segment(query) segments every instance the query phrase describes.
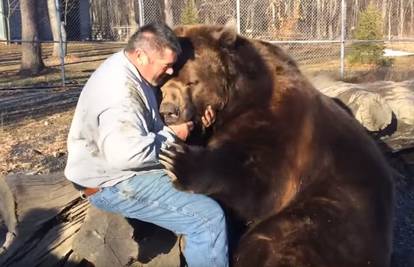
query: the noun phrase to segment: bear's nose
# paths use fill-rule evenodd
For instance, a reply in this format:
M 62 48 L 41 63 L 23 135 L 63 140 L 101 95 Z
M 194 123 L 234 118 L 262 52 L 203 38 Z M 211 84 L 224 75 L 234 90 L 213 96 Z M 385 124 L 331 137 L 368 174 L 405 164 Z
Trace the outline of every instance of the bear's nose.
M 165 123 L 168 125 L 173 124 L 173 123 L 178 121 L 179 115 L 179 111 L 178 107 L 175 104 L 166 102 L 168 103 L 161 103 L 160 108 L 160 113 L 163 118 Z

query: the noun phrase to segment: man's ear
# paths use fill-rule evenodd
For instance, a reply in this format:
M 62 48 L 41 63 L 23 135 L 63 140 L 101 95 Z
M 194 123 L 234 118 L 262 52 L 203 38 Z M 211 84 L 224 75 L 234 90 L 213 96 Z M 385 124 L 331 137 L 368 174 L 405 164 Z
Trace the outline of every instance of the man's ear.
M 147 53 L 144 53 L 146 52 L 140 49 L 136 49 L 135 54 L 137 58 L 138 63 L 141 65 L 147 65 L 149 63 L 149 59 Z
M 145 54 L 144 54 L 141 60 L 142 60 L 142 65 L 147 65 L 149 63 L 149 59 L 147 55 Z

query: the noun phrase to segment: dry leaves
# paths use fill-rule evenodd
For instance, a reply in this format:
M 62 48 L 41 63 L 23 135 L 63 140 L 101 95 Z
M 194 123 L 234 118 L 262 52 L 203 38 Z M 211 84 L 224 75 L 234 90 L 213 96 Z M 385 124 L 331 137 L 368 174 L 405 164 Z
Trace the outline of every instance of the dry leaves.
M 20 122 L 18 124 L 0 127 L 0 138 L 1 142 L 0 151 L 0 174 L 17 173 L 27 173 L 32 174 L 45 173 L 62 170 L 66 161 L 66 140 L 71 121 L 73 114 L 73 109 L 68 111 L 54 114 L 35 119 L 27 119 Z

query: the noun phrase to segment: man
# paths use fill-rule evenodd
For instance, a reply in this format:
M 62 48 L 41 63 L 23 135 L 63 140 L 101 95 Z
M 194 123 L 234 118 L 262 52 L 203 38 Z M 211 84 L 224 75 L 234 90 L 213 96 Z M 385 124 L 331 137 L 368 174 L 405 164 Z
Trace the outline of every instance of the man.
M 173 72 L 173 66 L 181 49 L 176 37 L 170 28 L 162 24 L 150 24 L 140 28 L 130 39 L 125 49 L 111 56 L 92 74 L 82 91 L 76 108 L 68 138 L 68 158 L 65 174 L 68 179 L 81 187 L 83 193 L 93 205 L 103 210 L 122 214 L 123 216 L 153 223 L 179 234 L 183 234 L 186 239 L 184 254 L 188 265 L 197 267 L 208 266 L 228 266 L 227 239 L 224 213 L 218 204 L 206 196 L 182 192 L 175 189 L 165 171 L 158 161 L 158 154 L 166 142 L 173 142 L 177 137 L 184 141 L 193 127 L 192 122 L 166 127 L 160 119 L 155 94 L 156 86 Z M 204 122 L 210 123 L 214 114 L 209 110 L 204 116 Z

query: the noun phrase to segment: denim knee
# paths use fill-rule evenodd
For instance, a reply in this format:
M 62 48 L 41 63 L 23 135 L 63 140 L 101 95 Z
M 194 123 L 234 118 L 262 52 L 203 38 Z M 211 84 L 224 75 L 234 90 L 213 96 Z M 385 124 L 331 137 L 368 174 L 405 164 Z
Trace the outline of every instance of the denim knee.
M 207 231 L 211 234 L 215 236 L 217 236 L 221 234 L 226 232 L 226 218 L 223 210 L 219 204 L 214 201 L 215 200 L 210 199 L 212 205 L 208 208 L 208 210 L 207 214 L 203 214 L 204 220 L 203 224 L 198 228 L 197 232 Z

